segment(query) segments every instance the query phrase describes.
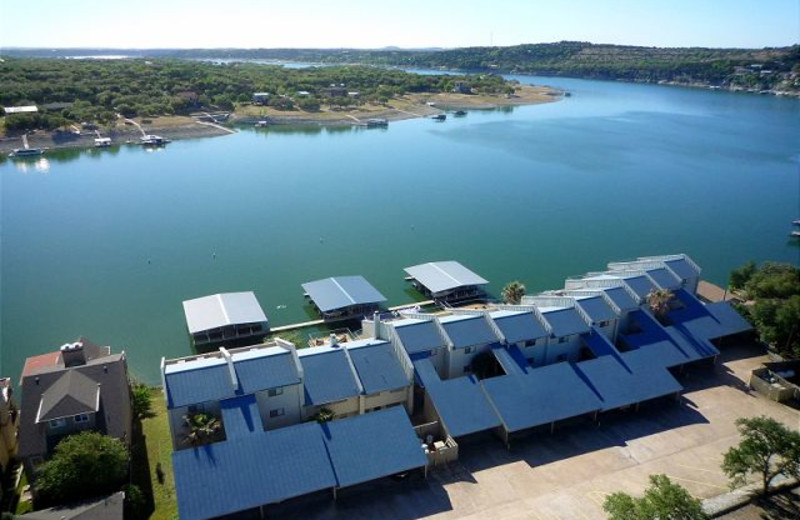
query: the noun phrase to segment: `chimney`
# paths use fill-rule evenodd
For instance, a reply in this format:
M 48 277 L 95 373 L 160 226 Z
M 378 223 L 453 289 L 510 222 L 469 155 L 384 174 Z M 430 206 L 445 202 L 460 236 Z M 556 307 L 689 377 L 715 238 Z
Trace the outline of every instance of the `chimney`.
M 381 327 L 381 322 L 380 313 L 376 310 L 373 315 L 373 339 L 380 339 Z
M 239 391 L 239 384 L 233 360 L 231 355 L 229 351 L 224 347 L 220 347 L 219 350 L 227 364 L 232 385 L 235 391 Z
M 63 363 L 66 368 L 71 367 L 85 365 L 86 363 L 86 359 L 82 341 L 75 341 L 77 342 L 64 344 L 60 348 Z
M 335 348 L 339 346 L 337 337 L 335 333 L 331 333 L 330 336 L 330 346 Z

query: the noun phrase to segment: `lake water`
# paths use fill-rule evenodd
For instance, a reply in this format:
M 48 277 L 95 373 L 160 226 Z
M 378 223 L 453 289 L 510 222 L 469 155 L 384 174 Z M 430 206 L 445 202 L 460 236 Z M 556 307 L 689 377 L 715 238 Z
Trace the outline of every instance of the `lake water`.
M 0 374 L 18 377 L 25 357 L 50 350 L 80 335 L 128 352 L 132 373 L 157 383 L 160 358 L 191 354 L 180 301 L 217 292 L 254 290 L 274 326 L 309 319 L 300 283 L 329 276 L 363 274 L 395 305 L 412 300 L 401 268 L 424 261 L 457 259 L 491 281 L 495 294 L 508 280 L 521 279 L 531 292 L 561 287 L 565 277 L 603 268 L 607 262 L 643 255 L 688 252 L 704 269 L 704 277 L 723 284 L 730 270 L 750 259 L 798 262 L 799 248 L 788 239 L 792 219 L 800 218 L 800 101 L 780 98 L 643 85 L 520 76 L 520 81 L 553 84 L 574 94 L 558 103 L 499 111 L 475 112 L 445 121 L 415 120 L 394 123 L 386 130 L 340 129 L 328 130 L 246 129 L 233 136 L 175 142 L 154 153 L 130 146 L 108 151 L 54 152 L 35 163 L 0 163 L 2 198 L 2 350 Z

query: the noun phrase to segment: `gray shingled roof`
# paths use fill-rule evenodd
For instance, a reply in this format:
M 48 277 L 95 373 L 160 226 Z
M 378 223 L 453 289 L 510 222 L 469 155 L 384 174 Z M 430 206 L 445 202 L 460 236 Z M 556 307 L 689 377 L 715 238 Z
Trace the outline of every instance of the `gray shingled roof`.
M 76 372 L 92 381 L 95 387 L 100 383 L 100 402 L 95 424 L 98 431 L 115 438 L 130 438 L 131 430 L 130 394 L 127 376 L 127 365 L 124 353 L 99 356 L 88 360 L 86 364 L 65 369 L 60 357 L 53 353 L 53 359 L 59 359 L 56 363 L 46 366 L 39 366 L 34 373 L 24 373 L 20 384 L 21 394 L 19 437 L 19 456 L 24 457 L 38 455 L 43 456 L 47 454 L 46 423 L 36 423 L 37 414 L 43 395 L 57 383 L 66 372 Z M 58 400 L 57 393 L 53 392 L 52 399 Z M 81 342 L 87 343 L 81 337 Z M 108 351 L 107 347 L 102 348 Z
M 36 422 L 46 421 L 86 413 L 93 413 L 98 411 L 99 401 L 99 388 L 98 383 L 77 371 L 69 370 L 64 373 L 42 394 Z

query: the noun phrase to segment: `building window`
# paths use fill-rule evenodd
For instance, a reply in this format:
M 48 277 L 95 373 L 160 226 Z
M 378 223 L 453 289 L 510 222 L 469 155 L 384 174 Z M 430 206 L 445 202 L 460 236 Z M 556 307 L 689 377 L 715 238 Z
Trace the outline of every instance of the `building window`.
M 537 341 L 538 340 L 529 340 L 524 343 L 525 348 L 526 347 L 532 347 L 536 345 Z
M 273 397 L 278 396 L 283 394 L 283 388 L 274 388 L 268 390 L 268 395 L 269 397 Z
M 475 351 L 475 347 L 467 347 L 464 349 L 465 353 L 466 354 L 470 354 Z
M 60 419 L 54 419 L 49 421 L 49 426 L 54 429 L 61 428 L 65 426 L 66 424 L 66 420 L 62 418 L 58 418 Z
M 558 343 L 561 344 L 565 343 L 569 341 L 569 336 L 566 336 L 558 338 Z
M 466 374 L 467 373 L 471 373 L 472 371 L 472 369 L 471 364 L 467 364 L 469 365 L 464 366 L 463 372 Z
M 284 408 L 280 408 L 276 409 L 270 410 L 269 414 L 270 418 L 276 418 L 285 415 L 285 411 Z
M 600 327 L 607 327 L 610 323 L 610 321 L 601 321 L 599 324 Z
M 74 417 L 74 422 L 77 423 L 84 423 L 89 421 L 89 415 L 87 414 L 79 414 L 75 416 Z

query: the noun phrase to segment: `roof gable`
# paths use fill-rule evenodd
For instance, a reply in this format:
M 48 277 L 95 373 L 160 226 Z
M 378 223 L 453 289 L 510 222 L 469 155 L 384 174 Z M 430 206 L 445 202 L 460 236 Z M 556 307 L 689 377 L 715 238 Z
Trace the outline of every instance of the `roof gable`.
M 348 353 L 355 367 L 366 394 L 376 394 L 384 391 L 393 390 L 408 386 L 410 382 L 397 357 L 392 346 L 386 342 L 353 348 L 348 346 Z
M 547 332 L 543 326 L 536 317 L 533 312 L 519 312 L 521 313 L 508 314 L 497 316 L 496 312 L 491 314 L 495 324 L 499 329 L 509 344 L 538 339 L 547 336 Z
M 403 324 L 391 324 L 396 334 L 400 339 L 404 347 L 409 355 L 415 354 L 444 347 L 444 342 L 433 319 L 425 321 L 415 321 L 411 323 Z

